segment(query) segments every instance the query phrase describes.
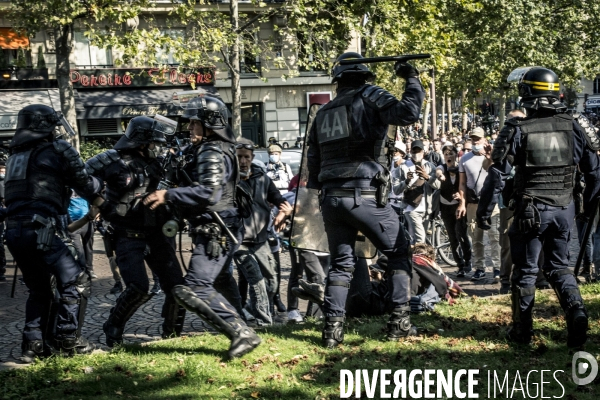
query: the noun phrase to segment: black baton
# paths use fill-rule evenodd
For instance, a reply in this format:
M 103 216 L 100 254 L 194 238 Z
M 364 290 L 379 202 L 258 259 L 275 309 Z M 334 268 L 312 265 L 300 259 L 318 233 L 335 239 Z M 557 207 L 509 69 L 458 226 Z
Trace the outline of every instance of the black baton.
M 235 236 L 233 234 L 226 225 L 216 211 L 212 211 L 209 213 L 211 216 L 225 232 L 227 236 L 231 239 L 234 245 L 238 245 L 239 243 Z
M 15 297 L 16 285 L 17 277 L 18 267 L 13 257 L 13 265 L 15 269 L 13 279 L 12 289 L 11 294 L 11 298 L 13 298 Z
M 369 58 L 351 59 L 347 59 L 339 61 L 339 65 L 349 65 L 356 64 L 373 63 L 394 61 L 395 62 L 403 62 L 408 61 L 414 59 L 424 59 L 431 58 L 431 54 L 409 54 L 407 55 L 391 56 L 375 57 Z
M 583 239 L 580 243 L 580 248 L 576 263 L 575 265 L 574 274 L 577 278 L 579 272 L 589 239 L 594 223 L 595 218 L 598 212 L 598 207 L 600 203 L 596 199 L 593 204 L 593 212 L 592 214 L 585 223 L 584 234 Z

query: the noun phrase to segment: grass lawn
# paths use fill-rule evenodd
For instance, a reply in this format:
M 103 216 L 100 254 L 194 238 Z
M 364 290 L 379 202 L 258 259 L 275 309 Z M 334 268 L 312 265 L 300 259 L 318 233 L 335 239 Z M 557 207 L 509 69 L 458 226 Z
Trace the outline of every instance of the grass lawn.
M 119 348 L 111 352 L 71 358 L 52 358 L 23 369 L 0 372 L 0 399 L 233 399 L 240 398 L 327 399 L 340 397 L 340 370 L 375 369 L 407 370 L 422 369 L 479 369 L 477 392 L 480 398 L 488 398 L 488 371 L 496 373 L 502 382 L 508 370 L 508 386 L 502 392 L 496 387 L 496 398 L 540 398 L 541 370 L 552 370 L 543 376 L 544 398 L 585 399 L 600 399 L 599 378 L 589 385 L 578 388 L 571 379 L 572 355 L 566 347 L 566 329 L 562 312 L 552 291 L 537 292 L 535 314 L 536 341 L 531 347 L 509 345 L 504 338 L 504 333 L 510 322 L 510 296 L 487 298 L 461 298 L 453 307 L 443 302 L 434 312 L 413 317 L 413 322 L 424 331 L 420 336 L 396 343 L 384 341 L 385 318 L 355 319 L 347 321 L 345 343 L 334 351 L 320 347 L 321 322 L 311 321 L 305 324 L 276 327 L 260 332 L 264 344 L 241 360 L 224 361 L 229 342 L 225 337 L 206 334 Z M 582 287 L 590 316 L 590 338 L 585 350 L 598 359 L 600 352 L 600 283 Z M 393 379 L 388 394 L 394 390 Z M 378 387 L 374 398 L 380 398 Z M 495 398 L 491 388 L 490 397 Z

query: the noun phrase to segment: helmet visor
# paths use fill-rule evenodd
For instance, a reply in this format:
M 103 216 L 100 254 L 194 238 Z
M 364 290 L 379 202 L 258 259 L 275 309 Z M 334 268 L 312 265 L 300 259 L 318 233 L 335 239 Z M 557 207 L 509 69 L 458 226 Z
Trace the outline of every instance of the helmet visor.
M 175 134 L 177 127 L 177 122 L 173 120 L 157 114 L 154 117 L 154 122 L 152 128 L 155 132 L 159 132 L 165 135 L 170 136 Z
M 540 68 L 535 66 L 530 66 L 528 67 L 520 67 L 512 71 L 509 75 L 507 79 L 507 83 L 519 83 L 524 75 L 530 70 L 534 68 Z

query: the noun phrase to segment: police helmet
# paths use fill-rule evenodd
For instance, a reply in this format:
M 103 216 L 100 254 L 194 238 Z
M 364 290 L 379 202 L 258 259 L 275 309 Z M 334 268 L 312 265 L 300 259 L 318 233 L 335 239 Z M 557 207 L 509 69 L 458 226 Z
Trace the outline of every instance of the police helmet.
M 19 111 L 17 119 L 17 126 L 16 131 L 9 145 L 9 148 L 20 146 L 24 144 L 46 138 L 53 135 L 55 128 L 59 123 L 59 118 L 55 110 L 48 106 L 40 104 L 33 104 L 25 107 Z
M 335 83 L 343 77 L 353 76 L 358 75 L 362 76 L 367 80 L 373 79 L 374 75 L 365 64 L 357 64 L 341 65 L 340 61 L 344 60 L 353 59 L 360 59 L 364 58 L 361 54 L 354 52 L 346 52 L 339 56 L 336 60 L 333 67 L 331 75 L 332 75 L 332 83 Z
M 216 134 L 224 140 L 232 143 L 236 142 L 233 132 L 228 123 L 229 112 L 226 105 L 219 99 L 215 97 L 205 95 L 193 99 L 189 101 L 182 117 L 187 119 L 200 121 L 204 127 L 210 129 Z
M 147 116 L 139 116 L 134 118 L 130 121 L 125 133 L 114 146 L 114 150 L 120 150 L 137 148 L 144 144 L 148 144 L 152 142 L 166 143 L 163 130 L 157 128 L 157 121 Z
M 560 83 L 556 74 L 550 69 L 539 67 L 534 67 L 525 73 L 518 84 L 519 95 L 524 99 L 544 97 L 554 98 L 558 99 L 560 92 Z

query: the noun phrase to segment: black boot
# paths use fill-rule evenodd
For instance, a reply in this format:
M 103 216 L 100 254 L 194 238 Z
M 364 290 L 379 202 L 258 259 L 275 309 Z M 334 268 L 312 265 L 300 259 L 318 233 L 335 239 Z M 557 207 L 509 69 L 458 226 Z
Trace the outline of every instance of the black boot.
M 245 325 L 242 320 L 236 319 L 230 324 L 213 311 L 207 303 L 196 295 L 188 286 L 178 285 L 171 290 L 176 301 L 187 310 L 195 313 L 217 330 L 222 333 L 232 341 L 228 353 L 229 358 L 241 357 L 256 348 L 261 343 L 261 339 L 256 335 L 252 329 Z
M 283 313 L 283 312 L 287 312 L 286 306 L 283 304 L 279 291 L 274 295 L 274 301 L 275 307 L 276 307 L 278 312 Z
M 122 343 L 124 328 L 126 323 L 140 306 L 147 302 L 153 295 L 138 289 L 134 284 L 130 284 L 120 295 L 115 306 L 111 310 L 108 320 L 103 324 L 103 330 L 106 336 L 106 342 L 107 346 L 112 347 L 116 344 Z
M 76 337 L 65 337 L 57 336 L 48 343 L 51 354 L 71 356 L 79 354 L 89 354 L 95 349 L 95 345 L 91 343 L 86 339 L 80 336 Z
M 342 343 L 343 343 L 344 337 L 343 326 L 345 318 L 343 317 L 333 317 L 327 316 L 325 320 L 325 324 L 324 328 L 322 332 L 322 342 L 325 347 L 329 348 L 333 348 Z
M 587 340 L 588 320 L 588 316 L 584 306 L 578 302 L 573 302 L 567 311 L 566 320 L 568 333 L 567 346 L 570 348 L 578 348 L 584 345 Z
M 176 303 L 172 295 L 167 295 L 163 307 L 161 316 L 164 318 L 164 322 L 162 326 L 163 331 L 161 336 L 164 339 L 181 336 L 185 319 L 186 309 Z
M 529 345 L 531 342 L 533 332 L 532 311 L 535 300 L 535 287 L 527 288 L 521 288 L 515 285 L 511 288 L 512 315 L 513 323 L 511 328 L 507 331 L 506 336 L 507 340 L 516 343 Z M 521 303 L 522 298 L 528 296 L 533 296 L 530 303 L 526 310 L 522 310 Z
M 24 337 L 22 344 L 22 354 L 19 360 L 23 362 L 28 364 L 33 363 L 36 358 L 41 358 L 45 355 L 44 352 L 44 344 L 42 340 L 28 341 L 27 342 Z
M 387 324 L 387 337 L 389 341 L 397 341 L 404 337 L 417 335 L 417 330 L 415 326 L 411 325 L 410 318 L 410 306 L 408 303 L 393 310 Z
M 229 349 L 228 354 L 229 359 L 240 357 L 250 352 L 260 345 L 262 341 L 258 335 L 257 336 L 254 330 L 246 326 L 240 326 L 235 332 L 231 340 L 231 344 Z

